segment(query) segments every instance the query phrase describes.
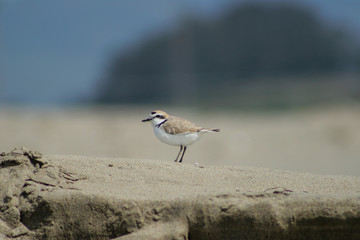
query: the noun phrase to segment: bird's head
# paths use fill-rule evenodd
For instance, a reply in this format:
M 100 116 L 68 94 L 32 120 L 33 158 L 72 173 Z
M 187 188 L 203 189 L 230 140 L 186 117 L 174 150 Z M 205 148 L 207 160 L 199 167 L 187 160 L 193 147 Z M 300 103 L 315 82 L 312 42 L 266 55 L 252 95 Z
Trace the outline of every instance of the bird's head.
M 154 124 L 152 125 L 156 125 L 162 122 L 168 118 L 169 116 L 168 114 L 163 111 L 159 110 L 155 110 L 150 113 L 150 117 L 146 118 L 147 119 L 142 120 L 142 122 L 146 122 L 150 121 Z

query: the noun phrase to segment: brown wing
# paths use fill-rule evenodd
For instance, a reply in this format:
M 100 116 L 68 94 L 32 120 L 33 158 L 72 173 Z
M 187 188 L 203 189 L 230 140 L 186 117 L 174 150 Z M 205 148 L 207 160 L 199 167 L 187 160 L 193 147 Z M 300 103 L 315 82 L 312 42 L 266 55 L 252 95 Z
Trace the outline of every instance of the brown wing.
M 187 133 L 191 133 L 200 131 L 201 128 L 196 126 L 195 124 L 187 120 L 178 117 L 170 116 L 167 121 L 163 124 L 162 125 L 164 128 L 165 132 L 175 135 L 178 134 Z

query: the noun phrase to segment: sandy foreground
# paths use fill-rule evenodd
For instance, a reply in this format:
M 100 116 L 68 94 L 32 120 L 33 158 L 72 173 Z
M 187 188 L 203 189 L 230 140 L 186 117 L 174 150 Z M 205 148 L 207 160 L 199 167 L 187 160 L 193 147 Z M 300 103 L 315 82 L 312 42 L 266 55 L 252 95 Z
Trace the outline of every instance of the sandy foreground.
M 201 126 L 221 129 L 221 133 L 213 133 L 203 136 L 201 140 L 188 148 L 184 161 L 191 164 L 198 163 L 205 166 L 239 166 L 256 167 L 308 172 L 318 174 L 327 174 L 360 176 L 360 105 L 343 105 L 328 107 L 317 107 L 295 111 L 264 113 L 258 112 L 236 113 L 228 111 L 214 110 L 206 112 L 189 109 L 164 108 L 168 113 L 183 117 L 196 123 Z M 178 153 L 178 148 L 160 142 L 155 136 L 149 123 L 142 123 L 141 120 L 148 117 L 149 112 L 154 109 L 146 108 L 115 107 L 111 108 L 93 107 L 91 108 L 45 109 L 26 109 L 0 108 L 0 151 L 10 152 L 15 146 L 25 146 L 31 149 L 39 151 L 45 154 L 56 154 L 158 160 L 172 162 Z
M 360 239 L 360 178 L 348 176 L 329 176 L 287 171 L 248 167 L 218 166 L 200 167 L 192 163 L 178 163 L 163 161 L 115 158 L 104 158 L 64 155 L 43 155 L 25 148 L 17 148 L 11 152 L 0 154 L 0 239 L 184 239 Z

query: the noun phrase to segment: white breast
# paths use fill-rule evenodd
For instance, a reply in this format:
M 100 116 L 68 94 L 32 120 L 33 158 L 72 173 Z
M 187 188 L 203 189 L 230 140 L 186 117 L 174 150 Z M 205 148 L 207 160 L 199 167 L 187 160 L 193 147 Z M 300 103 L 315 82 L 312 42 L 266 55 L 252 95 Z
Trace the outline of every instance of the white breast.
M 154 130 L 155 134 L 159 139 L 161 141 L 170 145 L 178 146 L 182 145 L 183 146 L 187 146 L 192 144 L 199 139 L 200 135 L 196 132 L 196 133 L 174 134 L 176 135 L 166 133 L 163 127 L 157 128 L 159 127 L 154 127 Z

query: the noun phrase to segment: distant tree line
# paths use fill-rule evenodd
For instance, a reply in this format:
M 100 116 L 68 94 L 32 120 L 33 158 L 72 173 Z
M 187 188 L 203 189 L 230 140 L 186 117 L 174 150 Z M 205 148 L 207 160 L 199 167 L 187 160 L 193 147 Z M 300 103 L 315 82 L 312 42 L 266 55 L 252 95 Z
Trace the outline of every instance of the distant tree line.
M 161 34 L 124 53 L 120 53 L 111 59 L 106 76 L 102 80 L 97 100 L 104 103 L 190 103 L 194 97 L 199 98 L 207 92 L 202 89 L 215 88 L 226 85 L 230 87 L 263 78 L 287 75 L 310 74 L 341 71 L 349 66 L 359 69 L 359 46 L 350 41 L 349 35 L 344 31 L 332 28 L 319 20 L 315 14 L 307 8 L 291 5 L 247 4 L 236 7 L 216 19 L 205 20 L 192 17 L 188 18 L 175 30 Z M 221 98 L 220 94 L 212 98 Z

